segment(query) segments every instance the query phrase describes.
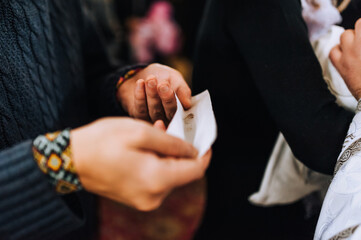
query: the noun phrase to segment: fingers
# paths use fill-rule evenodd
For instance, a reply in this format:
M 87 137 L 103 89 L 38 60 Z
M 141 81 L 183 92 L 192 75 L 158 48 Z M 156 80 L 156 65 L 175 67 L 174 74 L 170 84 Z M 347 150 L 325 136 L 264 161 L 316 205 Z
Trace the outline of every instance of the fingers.
M 330 52 L 329 57 L 332 63 L 335 67 L 337 69 L 339 69 L 339 63 L 341 59 L 342 55 L 342 51 L 341 50 L 340 45 L 336 45 L 336 46 L 332 48 Z
M 343 32 L 340 38 L 340 43 L 341 51 L 345 51 L 346 49 L 347 48 L 353 44 L 355 36 L 354 30 L 348 29 Z
M 152 64 L 139 73 L 139 78 L 145 79 L 145 82 L 141 79 L 137 81 L 135 92 L 135 101 L 134 114 L 131 115 L 144 120 L 150 120 L 154 122 L 161 119 L 167 126 L 177 110 L 177 103 L 175 95 L 176 93 L 184 109 L 188 109 L 192 106 L 191 95 L 191 91 L 187 83 L 179 72 L 171 68 L 158 64 Z
M 152 75 L 147 79 L 146 84 L 146 94 L 148 106 L 148 110 L 150 118 L 154 122 L 158 120 L 162 120 L 167 126 L 170 121 L 174 115 L 177 109 L 177 104 L 174 91 L 172 89 L 167 79 L 163 79 L 158 84 L 158 79 Z
M 191 108 L 192 104 L 191 95 L 191 91 L 188 85 L 181 74 L 176 72 L 172 74 L 173 81 L 176 83 L 174 87 L 175 92 L 177 95 L 182 105 L 186 110 L 190 108 Z
M 170 160 L 165 159 L 163 162 L 163 176 L 167 181 L 168 188 L 172 188 L 184 185 L 194 181 L 200 179 L 204 176 L 205 172 L 209 165 L 212 154 L 209 150 L 205 155 L 199 158 L 195 159 L 182 159 Z
M 355 31 L 355 36 L 357 41 L 360 42 L 361 40 L 361 18 L 357 20 L 355 24 L 355 29 L 354 27 Z
M 154 152 L 158 154 L 168 156 L 180 158 L 194 158 L 198 153 L 197 149 L 191 144 L 184 141 L 179 138 L 170 135 L 165 133 L 165 132 L 155 128 L 149 127 L 139 131 L 140 135 L 139 136 L 135 136 L 136 140 L 132 143 L 134 147 Z M 133 134 L 136 135 L 136 133 Z
M 133 114 L 135 118 L 146 120 L 149 120 L 148 110 L 147 103 L 147 99 L 145 91 L 145 83 L 143 79 L 139 79 L 138 81 L 137 79 L 134 96 L 134 109 L 135 109 Z
M 331 61 L 338 71 L 340 71 L 341 65 L 341 60 L 343 53 L 349 51 L 353 51 L 354 47 L 355 34 L 354 30 L 348 29 L 350 30 L 345 30 L 342 34 L 340 38 L 340 44 L 339 44 L 332 48 L 330 52 L 329 57 Z
M 206 170 L 209 166 L 212 155 L 212 149 L 209 149 L 204 155 L 203 157 L 202 155 L 203 161 L 203 166 Z
M 158 120 L 162 120 L 165 122 L 169 121 L 166 119 L 165 114 L 162 103 L 158 93 L 157 86 L 158 85 L 156 77 L 152 75 L 147 78 L 146 83 L 146 88 L 145 86 L 146 92 L 146 96 L 148 107 L 148 112 L 152 122 L 154 122 Z
M 177 109 L 177 104 L 174 91 L 172 90 L 167 81 L 163 82 L 158 85 L 158 91 L 160 99 L 161 99 L 165 114 L 166 117 L 169 122 L 173 117 Z
M 187 109 L 191 108 L 192 104 L 191 95 L 191 91 L 189 87 L 187 86 L 180 86 L 176 91 L 176 93 L 179 99 L 182 104 L 183 108 L 187 110 Z
M 141 166 L 145 167 L 143 176 L 146 176 L 145 181 L 140 185 L 144 188 L 141 190 L 146 193 L 144 198 L 137 198 L 135 206 L 138 210 L 146 211 L 153 210 L 159 207 L 168 194 L 175 188 L 189 183 L 196 180 L 200 179 L 204 176 L 205 172 L 208 167 L 211 157 L 211 149 L 202 158 L 194 159 L 185 159 L 161 158 L 154 156 L 149 156 L 145 158 L 146 162 Z M 147 167 L 148 165 L 153 167 Z

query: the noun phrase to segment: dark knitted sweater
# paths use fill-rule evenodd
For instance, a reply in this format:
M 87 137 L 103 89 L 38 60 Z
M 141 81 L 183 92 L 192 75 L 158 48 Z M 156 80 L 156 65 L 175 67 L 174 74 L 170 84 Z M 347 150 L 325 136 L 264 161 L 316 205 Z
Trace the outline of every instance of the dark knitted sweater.
M 81 193 L 71 194 L 64 197 L 57 195 L 35 163 L 31 149 L 32 141 L 38 135 L 69 127 L 73 128 L 82 125 L 102 116 L 123 114 L 115 96 L 115 85 L 119 77 L 127 68 L 115 68 L 108 60 L 102 42 L 78 0 L 1 0 L 0 5 L 0 165 L 0 239 L 56 239 L 76 229 L 80 232 L 88 211 L 86 207 L 87 195 Z

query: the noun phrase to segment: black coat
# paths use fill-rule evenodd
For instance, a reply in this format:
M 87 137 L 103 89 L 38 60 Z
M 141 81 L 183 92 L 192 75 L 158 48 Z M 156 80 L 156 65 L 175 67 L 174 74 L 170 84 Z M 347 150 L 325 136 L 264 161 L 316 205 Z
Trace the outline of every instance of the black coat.
M 352 118 L 354 114 L 336 105 L 335 98 L 328 89 L 323 77 L 321 68 L 309 42 L 307 28 L 301 14 L 301 3 L 297 0 L 210 0 L 207 4 L 204 17 L 200 27 L 194 62 L 193 87 L 194 95 L 206 89 L 210 91 L 218 127 L 218 138 L 213 148 L 213 158 L 208 173 L 208 203 L 203 223 L 196 239 L 244 239 L 244 235 L 252 239 L 312 239 L 317 215 L 305 222 L 304 217 L 306 213 L 301 202 L 289 206 L 264 209 L 249 205 L 248 196 L 258 190 L 264 170 L 279 131 L 283 133 L 295 156 L 310 168 L 328 174 L 332 173 Z

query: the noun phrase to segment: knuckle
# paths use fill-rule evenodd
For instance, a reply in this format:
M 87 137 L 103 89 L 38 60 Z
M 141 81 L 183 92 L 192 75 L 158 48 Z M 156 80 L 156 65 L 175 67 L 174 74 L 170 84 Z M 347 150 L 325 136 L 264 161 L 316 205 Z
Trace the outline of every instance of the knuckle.
M 349 29 L 348 29 L 344 31 L 341 36 L 341 40 L 343 40 L 343 41 L 353 36 L 353 30 Z
M 160 109 L 155 109 L 152 111 L 152 115 L 154 119 L 162 119 L 164 115 L 162 110 Z
M 154 181 L 150 181 L 148 177 L 148 184 L 146 184 L 146 190 L 145 190 L 148 194 L 152 195 L 156 195 L 160 194 L 164 192 L 164 189 L 162 185 L 153 180 Z
M 203 178 L 205 175 L 205 169 L 200 165 L 199 164 L 198 170 L 195 174 L 194 176 L 194 180 L 198 180 Z
M 332 60 L 335 56 L 337 50 L 336 47 L 333 47 L 330 51 L 329 56 L 331 59 Z
M 342 35 L 347 35 L 345 36 L 352 34 L 353 34 L 353 30 L 351 29 L 346 29 Z
M 191 89 L 189 88 L 185 88 L 185 91 L 187 95 L 191 95 Z
M 153 63 L 148 66 L 150 67 L 159 67 L 162 65 L 158 63 Z
M 148 212 L 156 209 L 159 208 L 162 202 L 162 199 L 158 198 L 155 199 L 151 198 L 153 199 L 148 198 L 144 198 L 144 199 L 139 200 L 135 202 L 134 206 L 137 210 L 145 212 Z
M 205 170 L 200 170 L 198 176 L 197 175 L 197 180 L 202 179 L 205 175 Z
M 132 136 L 139 141 L 142 141 L 148 137 L 148 132 L 146 128 L 144 127 L 146 126 L 139 126 L 133 130 Z
M 355 29 L 359 27 L 361 27 L 361 18 L 359 18 L 355 23 Z
M 147 157 L 146 162 L 140 171 L 140 183 L 145 194 L 150 196 L 157 195 L 164 193 L 166 191 L 166 187 L 164 183 L 161 178 L 162 175 L 158 164 L 157 163 L 158 159 L 154 156 L 151 155 Z
M 137 110 L 138 113 L 143 115 L 148 113 L 148 110 L 146 105 L 138 105 L 136 110 Z
M 178 77 L 183 77 L 182 73 L 178 70 L 176 69 L 171 69 L 173 70 L 173 74 L 177 76 Z
M 145 92 L 136 92 L 134 96 L 136 102 L 137 101 L 141 102 L 145 101 L 144 102 L 146 101 L 146 97 L 144 93 Z
M 162 101 L 163 103 L 168 105 L 171 104 L 175 103 L 176 102 L 174 97 L 172 96 L 174 95 L 169 95 L 171 96 L 162 97 Z

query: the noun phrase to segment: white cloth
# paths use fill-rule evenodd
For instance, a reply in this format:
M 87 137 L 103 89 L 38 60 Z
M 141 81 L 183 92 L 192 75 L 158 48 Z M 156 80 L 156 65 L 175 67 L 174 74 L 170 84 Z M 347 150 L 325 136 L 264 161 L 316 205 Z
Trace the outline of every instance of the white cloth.
M 182 106 L 177 96 L 177 110 L 169 125 L 167 129 L 167 133 L 174 136 L 178 137 L 194 145 L 197 150 L 198 150 L 199 156 L 202 156 L 209 150 L 216 139 L 217 135 L 217 127 L 210 96 L 208 89 L 197 95 L 192 98 L 192 107 L 185 111 Z
M 334 25 L 330 29 L 326 34 L 321 37 L 316 41 L 312 42 L 313 48 L 323 71 L 323 75 L 331 93 L 337 97 L 336 102 L 341 106 L 351 111 L 355 111 L 357 104 L 357 102 L 350 92 L 347 86 L 341 77 L 329 58 L 329 54 L 331 49 L 340 42 L 340 37 L 344 31 L 344 28 Z
M 249 201 L 255 205 L 264 206 L 269 206 L 287 204 L 294 202 L 315 191 L 326 189 L 332 177 L 311 170 L 308 168 L 294 157 L 290 148 L 282 134 L 279 134 L 276 144 L 271 155 L 271 157 L 267 165 L 259 191 L 253 194 L 249 197 Z M 321 193 L 322 197 L 326 191 L 325 191 Z
M 281 133 L 280 133 L 266 168 L 259 191 L 253 194 L 249 197 L 249 201 L 255 205 L 268 206 L 292 203 L 302 198 L 315 191 L 320 191 L 322 198 L 326 192 L 329 184 L 331 180 L 331 176 L 322 174 L 311 170 L 295 158 L 289 146 Z M 332 64 L 328 56 L 332 47 L 339 43 L 340 35 L 343 33 L 344 29 L 338 26 L 332 26 L 329 31 L 317 40 L 312 43 L 313 48 L 322 68 L 324 78 L 330 90 L 337 98 L 336 102 L 341 106 L 350 110 L 355 111 L 357 102 L 348 89 L 342 78 Z
M 339 156 L 335 169 L 336 173 L 329 187 L 323 203 L 321 211 L 316 228 L 314 239 L 315 240 L 344 239 L 357 240 L 361 239 L 361 163 L 361 114 L 359 111 L 355 116 L 351 124 L 341 152 Z M 338 238 L 335 236 L 343 236 Z

